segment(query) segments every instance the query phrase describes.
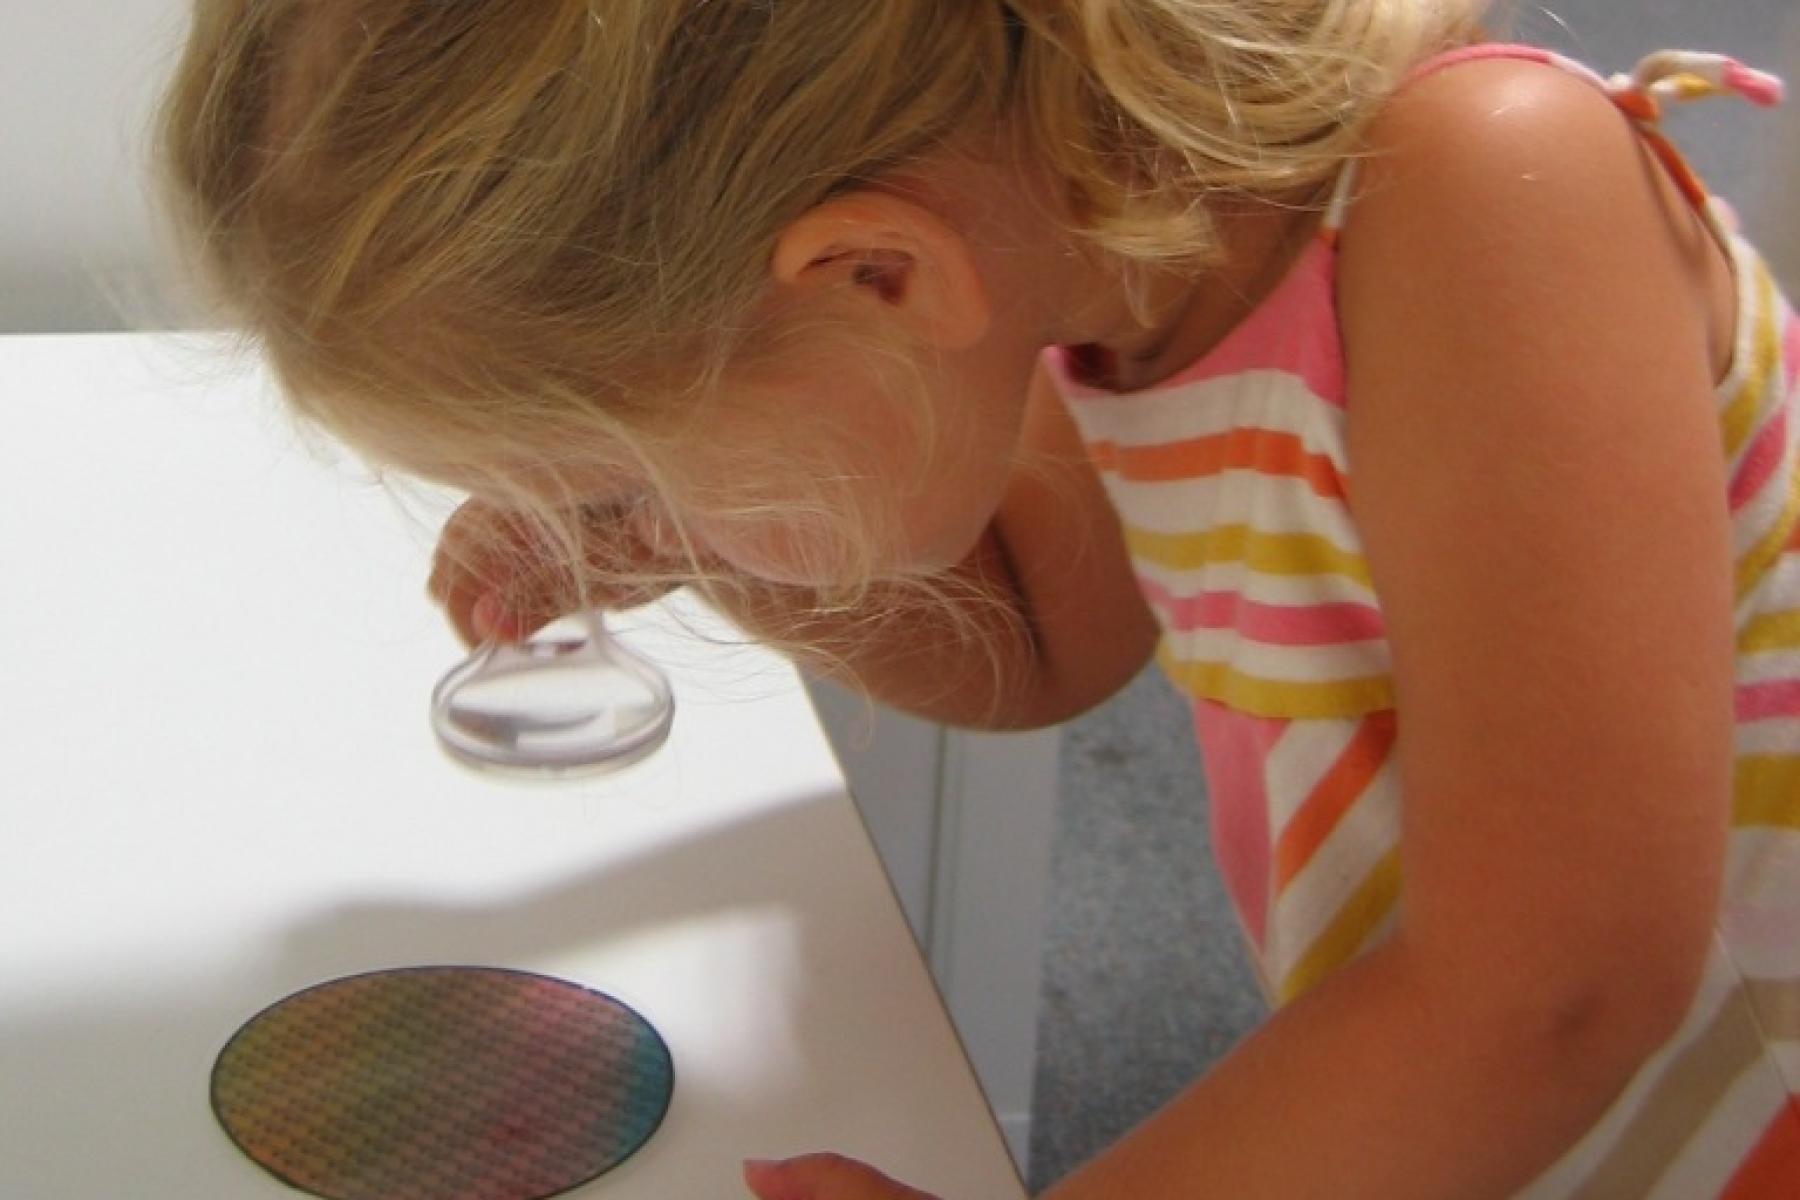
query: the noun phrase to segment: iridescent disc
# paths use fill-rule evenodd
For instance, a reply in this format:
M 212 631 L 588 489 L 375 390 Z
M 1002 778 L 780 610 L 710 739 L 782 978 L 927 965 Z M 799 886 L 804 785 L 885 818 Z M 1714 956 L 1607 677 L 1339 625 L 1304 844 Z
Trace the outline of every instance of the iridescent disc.
M 660 1035 L 637 1013 L 612 997 L 558 979 L 497 968 L 426 967 L 383 971 L 326 982 L 282 1000 L 244 1024 L 220 1053 L 211 1078 L 212 1105 L 221 1124 L 241 1151 L 285 1183 L 329 1200 L 542 1200 L 580 1186 L 628 1158 L 653 1135 L 667 1111 L 673 1084 L 672 1059 Z

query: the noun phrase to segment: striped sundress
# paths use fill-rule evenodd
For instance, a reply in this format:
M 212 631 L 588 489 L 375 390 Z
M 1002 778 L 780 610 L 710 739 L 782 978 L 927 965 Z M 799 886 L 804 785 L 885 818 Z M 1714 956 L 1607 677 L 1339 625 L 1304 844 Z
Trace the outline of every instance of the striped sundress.
M 1210 792 L 1215 852 L 1270 1001 L 1285 1004 L 1388 935 L 1401 890 L 1395 700 L 1382 615 L 1346 496 L 1346 373 L 1334 302 L 1335 242 L 1354 189 L 1347 170 L 1318 235 L 1273 293 L 1201 360 L 1151 388 L 1119 393 L 1089 385 L 1081 348 L 1050 347 L 1043 364 L 1074 418 L 1120 518 L 1141 587 L 1164 630 L 1158 662 L 1190 701 Z M 1716 55 L 1652 55 L 1632 75 L 1606 80 L 1562 57 L 1529 47 L 1477 46 L 1432 61 L 1413 76 L 1478 57 L 1516 57 L 1573 71 L 1604 89 L 1639 128 L 1728 250 L 1737 277 L 1738 323 L 1732 367 L 1716 391 L 1738 568 L 1736 770 L 1725 891 L 1701 988 L 1681 1027 L 1584 1138 L 1522 1194 L 1531 1197 L 1800 1197 L 1800 671 L 1800 324 L 1758 253 L 1733 230 L 1726 206 L 1710 199 L 1656 127 L 1660 102 L 1731 92 L 1768 105 L 1780 99 L 1778 82 Z

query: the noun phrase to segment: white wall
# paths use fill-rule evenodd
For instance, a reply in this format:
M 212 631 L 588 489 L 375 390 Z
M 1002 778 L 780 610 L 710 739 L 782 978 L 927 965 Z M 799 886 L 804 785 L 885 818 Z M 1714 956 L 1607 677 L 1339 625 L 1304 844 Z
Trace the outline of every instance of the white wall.
M 105 329 L 154 325 L 165 308 L 152 286 L 156 257 L 142 172 L 151 98 L 170 68 L 185 25 L 186 5 L 178 0 L 0 0 L 0 332 Z
M 160 327 L 172 320 L 170 301 L 157 291 L 157 249 L 142 178 L 150 104 L 178 49 L 188 5 L 182 0 L 0 0 L 0 332 Z M 1761 174 L 1765 184 L 1736 197 L 1762 215 L 1755 225 L 1774 256 L 1789 268 L 1790 286 L 1800 287 L 1800 218 L 1791 218 L 1800 181 L 1800 101 L 1793 103 L 1783 123 L 1765 125 L 1763 134 L 1779 147 L 1780 168 Z M 1800 89 L 1800 17 L 1796 13 L 1786 55 L 1790 82 Z M 1734 128 L 1753 129 L 1752 119 L 1734 113 Z

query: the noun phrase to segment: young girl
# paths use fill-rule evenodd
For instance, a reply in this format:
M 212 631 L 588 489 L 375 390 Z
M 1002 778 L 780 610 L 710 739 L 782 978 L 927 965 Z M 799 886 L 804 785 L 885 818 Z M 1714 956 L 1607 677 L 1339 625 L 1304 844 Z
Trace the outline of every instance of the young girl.
M 1718 58 L 1664 55 L 1613 81 L 1538 51 L 1479 44 L 1473 0 L 203 0 L 162 124 L 168 191 L 217 298 L 258 343 L 297 407 L 380 463 L 473 493 L 447 530 L 431 586 L 464 636 L 519 636 L 573 602 L 624 605 L 696 575 L 746 624 L 895 703 L 946 721 L 1017 727 L 1064 720 L 1110 695 L 1154 653 L 1193 702 L 1223 866 L 1276 1014 L 1211 1073 L 1053 1192 L 1059 1198 L 1800 1195 L 1800 697 L 1800 329 L 1765 268 L 1656 132 L 1664 103 L 1717 92 L 1774 102 L 1775 81 Z M 826 1154 L 744 1168 L 761 1200 L 919 1197 L 871 1167 Z

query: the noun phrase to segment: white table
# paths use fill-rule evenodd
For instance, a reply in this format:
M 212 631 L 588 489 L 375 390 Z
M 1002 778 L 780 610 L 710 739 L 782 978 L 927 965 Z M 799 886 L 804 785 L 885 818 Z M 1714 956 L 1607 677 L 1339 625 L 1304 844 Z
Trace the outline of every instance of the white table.
M 0 930 L 0 1196 L 22 1200 L 186 1200 L 294 1195 L 238 1154 L 212 1121 L 206 1087 L 214 1055 L 240 1023 L 276 999 L 325 979 L 387 966 L 468 962 L 540 971 L 605 990 L 636 1006 L 664 1033 L 676 1059 L 677 1089 L 664 1127 L 635 1159 L 574 1195 L 693 1200 L 741 1196 L 738 1160 L 830 1147 L 957 1200 L 1017 1197 L 1024 1193 L 795 675 L 778 657 L 741 644 L 697 607 L 653 613 L 627 635 L 672 670 L 680 708 L 670 744 L 651 761 L 613 780 L 556 786 L 503 783 L 466 773 L 440 756 L 423 718 L 430 683 L 460 652 L 421 588 L 441 504 L 405 511 L 352 464 L 303 449 L 254 369 L 225 367 L 198 342 L 141 334 L 0 338 Z

